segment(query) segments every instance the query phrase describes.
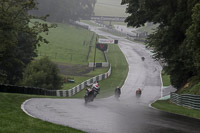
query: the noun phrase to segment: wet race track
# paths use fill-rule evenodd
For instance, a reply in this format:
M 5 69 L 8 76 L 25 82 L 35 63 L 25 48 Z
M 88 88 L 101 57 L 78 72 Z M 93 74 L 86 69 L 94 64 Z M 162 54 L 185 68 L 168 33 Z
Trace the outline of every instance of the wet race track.
M 47 99 L 49 98 L 41 99 L 37 98 L 26 101 L 24 105 L 24 109 L 31 115 L 37 118 L 54 123 L 63 125 L 79 129 L 87 132 L 94 133 L 200 133 L 200 120 L 197 120 L 181 116 L 163 112 L 149 107 L 149 104 L 161 97 L 161 85 L 160 74 L 161 68 L 158 62 L 156 62 L 151 58 L 151 54 L 147 51 L 143 45 L 138 44 L 134 43 L 122 38 L 117 38 L 111 35 L 102 32 L 95 29 L 91 29 L 101 35 L 107 36 L 111 37 L 115 39 L 119 39 L 119 46 L 126 58 L 129 65 L 129 73 L 126 80 L 124 85 L 121 90 L 122 92 L 120 99 L 116 100 L 113 96 L 103 99 L 95 99 L 94 102 L 85 105 L 83 99 Z M 136 89 L 140 87 L 142 90 L 142 94 L 140 98 L 136 98 L 135 93 Z M 143 62 L 140 58 L 144 55 L 145 59 Z

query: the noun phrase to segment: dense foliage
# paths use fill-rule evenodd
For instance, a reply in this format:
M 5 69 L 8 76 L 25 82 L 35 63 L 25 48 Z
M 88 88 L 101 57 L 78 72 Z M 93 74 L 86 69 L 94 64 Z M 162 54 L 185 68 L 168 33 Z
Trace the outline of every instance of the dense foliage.
M 148 41 L 148 46 L 153 47 L 154 49 L 154 55 L 155 59 L 161 60 L 167 64 L 164 68 L 166 72 L 170 75 L 172 85 L 179 88 L 185 84 L 191 77 L 196 76 L 200 76 L 200 31 L 200 12 L 199 14 L 200 8 L 200 0 L 140 0 L 122 0 L 122 4 L 127 4 L 127 8 L 126 12 L 130 14 L 126 20 L 129 26 L 134 26 L 138 27 L 148 22 L 158 23 L 159 25 L 158 29 L 154 33 L 149 36 Z
M 28 11 L 34 9 L 35 9 L 36 5 L 34 1 L 35 0 L 0 0 L 0 83 L 14 84 L 18 82 L 22 77 L 22 75 L 23 71 L 27 64 L 31 62 L 31 61 L 36 55 L 35 49 L 40 44 L 38 43 L 42 41 L 45 42 L 47 41 L 40 36 L 39 37 L 39 33 L 44 32 L 48 32 L 48 25 L 43 23 L 44 24 L 42 24 L 38 22 L 34 22 L 32 28 L 29 27 L 30 19 L 34 17 L 29 15 L 28 16 Z
M 94 14 L 94 8 L 96 1 L 97 0 L 37 0 L 38 4 L 38 10 L 36 11 L 32 11 L 32 14 L 41 16 L 42 15 L 48 14 L 50 15 L 47 20 L 49 21 L 58 22 L 67 22 L 79 20 L 80 18 L 85 19 L 90 18 L 90 16 Z
M 32 86 L 41 88 L 45 88 L 51 90 L 56 90 L 61 88 L 62 82 L 62 77 L 59 76 L 59 71 L 56 65 L 52 62 L 46 57 L 43 58 L 39 60 L 36 60 L 32 62 L 27 66 L 23 75 L 22 85 L 28 86 Z

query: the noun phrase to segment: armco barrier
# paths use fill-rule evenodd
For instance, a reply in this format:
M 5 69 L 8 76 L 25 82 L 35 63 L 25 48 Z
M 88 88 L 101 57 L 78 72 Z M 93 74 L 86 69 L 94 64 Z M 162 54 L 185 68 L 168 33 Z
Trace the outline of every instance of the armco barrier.
M 66 97 L 70 97 L 81 91 L 83 89 L 88 85 L 89 85 L 97 81 L 100 81 L 106 79 L 110 76 L 111 72 L 111 64 L 107 73 L 101 74 L 85 81 L 69 90 L 57 90 L 56 93 L 57 96 Z
M 111 73 L 111 64 L 107 73 L 101 74 L 85 81 L 69 90 L 49 90 L 41 88 L 29 87 L 20 86 L 6 85 L 5 84 L 3 85 L 0 84 L 0 92 L 13 93 L 29 94 L 38 95 L 54 96 L 63 97 L 69 97 L 74 95 L 79 92 L 86 87 L 86 86 L 91 84 L 97 81 L 100 81 L 109 77 Z
M 195 109 L 199 109 L 200 111 L 200 95 L 184 94 L 178 95 L 180 94 L 174 93 L 169 94 L 171 95 L 170 101 L 173 103 L 177 104 L 177 105 L 189 107 Z

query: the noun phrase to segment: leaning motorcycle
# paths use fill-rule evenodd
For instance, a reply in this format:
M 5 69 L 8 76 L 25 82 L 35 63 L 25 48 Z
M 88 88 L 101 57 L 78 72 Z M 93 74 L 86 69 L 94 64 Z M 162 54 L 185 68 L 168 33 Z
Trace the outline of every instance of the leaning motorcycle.
M 98 89 L 94 88 L 87 88 L 85 94 L 84 98 L 85 100 L 85 104 L 89 103 L 87 102 L 92 102 L 97 95 L 98 93 Z

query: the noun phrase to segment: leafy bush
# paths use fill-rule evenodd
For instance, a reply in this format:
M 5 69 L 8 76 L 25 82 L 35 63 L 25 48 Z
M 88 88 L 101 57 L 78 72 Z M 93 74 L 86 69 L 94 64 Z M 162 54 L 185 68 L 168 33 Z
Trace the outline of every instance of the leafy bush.
M 62 84 L 62 79 L 60 75 L 58 73 L 59 71 L 56 65 L 52 62 L 46 57 L 43 58 L 39 60 L 36 60 L 29 64 L 25 70 L 24 74 L 23 75 L 22 85 L 31 86 L 42 88 L 50 89 L 51 90 L 55 90 L 60 89 L 60 88 Z

